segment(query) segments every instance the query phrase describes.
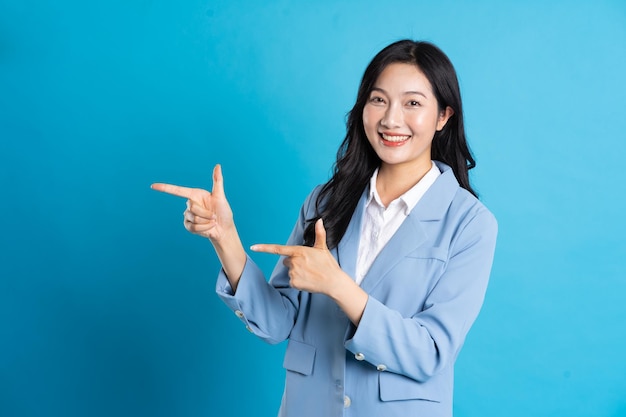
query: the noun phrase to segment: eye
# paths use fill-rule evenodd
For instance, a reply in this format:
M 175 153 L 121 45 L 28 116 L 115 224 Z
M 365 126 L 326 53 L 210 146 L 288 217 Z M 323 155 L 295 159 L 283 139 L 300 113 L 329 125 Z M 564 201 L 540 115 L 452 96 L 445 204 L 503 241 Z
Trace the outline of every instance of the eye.
M 369 100 L 370 103 L 377 104 L 382 104 L 385 102 L 383 98 L 379 96 L 371 96 Z
M 421 105 L 418 101 L 414 100 L 410 100 L 407 104 L 409 105 L 407 106 L 413 107 L 417 107 Z

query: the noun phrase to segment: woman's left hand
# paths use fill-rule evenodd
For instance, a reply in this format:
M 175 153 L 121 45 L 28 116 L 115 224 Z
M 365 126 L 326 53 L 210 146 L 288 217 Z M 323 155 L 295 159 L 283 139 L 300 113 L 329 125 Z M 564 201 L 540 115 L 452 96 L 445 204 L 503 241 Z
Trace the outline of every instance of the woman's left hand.
M 285 256 L 283 263 L 289 270 L 290 286 L 296 289 L 313 293 L 322 293 L 330 295 L 335 287 L 340 285 L 344 278 L 351 280 L 341 269 L 329 250 L 326 243 L 326 232 L 321 218 L 315 223 L 315 232 L 316 238 L 313 247 L 299 246 L 291 246 L 271 244 L 258 244 L 251 246 L 252 251 L 270 253 Z
M 354 280 L 342 270 L 330 252 L 326 244 L 326 232 L 321 218 L 315 223 L 315 234 L 316 238 L 313 247 L 276 245 L 272 244 L 258 244 L 251 247 L 252 251 L 271 253 L 285 256 L 283 263 L 289 270 L 290 283 L 291 287 L 303 291 L 325 294 L 335 301 L 354 325 L 358 326 L 368 300 L 368 294 L 356 284 Z

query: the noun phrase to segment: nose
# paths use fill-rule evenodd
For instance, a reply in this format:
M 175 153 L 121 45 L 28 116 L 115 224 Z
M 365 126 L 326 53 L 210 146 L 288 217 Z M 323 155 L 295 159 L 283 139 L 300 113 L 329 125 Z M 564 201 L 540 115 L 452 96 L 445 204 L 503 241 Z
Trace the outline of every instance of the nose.
M 388 128 L 395 128 L 400 127 L 401 122 L 402 118 L 402 114 L 401 110 L 397 104 L 391 103 L 387 108 L 383 117 L 380 122 L 383 127 Z

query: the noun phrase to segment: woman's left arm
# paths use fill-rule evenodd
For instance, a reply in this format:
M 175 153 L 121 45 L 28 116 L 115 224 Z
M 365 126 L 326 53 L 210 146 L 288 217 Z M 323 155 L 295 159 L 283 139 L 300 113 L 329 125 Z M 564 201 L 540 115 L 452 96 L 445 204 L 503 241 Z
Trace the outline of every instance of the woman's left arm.
M 368 294 L 356 284 L 354 280 L 342 270 L 337 262 L 328 249 L 326 242 L 326 234 L 323 224 L 323 220 L 319 219 L 315 225 L 315 232 L 316 238 L 313 247 L 264 244 L 252 245 L 251 250 L 259 252 L 265 252 L 285 256 L 283 263 L 289 268 L 290 287 L 313 293 L 322 293 L 327 295 L 335 301 L 354 325 L 358 326 L 368 300 Z
M 383 365 L 386 370 L 407 376 L 418 381 L 424 381 L 453 365 L 465 339 L 466 335 L 477 316 L 483 303 L 494 255 L 497 231 L 497 222 L 490 212 L 483 208 L 464 227 L 454 245 L 444 272 L 426 298 L 422 310 L 411 317 L 403 317 L 401 313 L 389 307 L 370 295 L 358 326 L 352 328 L 346 337 L 345 348 L 376 366 Z
M 333 299 L 346 314 L 353 324 L 346 337 L 345 348 L 376 367 L 383 365 L 386 370 L 403 375 L 418 381 L 425 381 L 446 367 L 453 365 L 467 333 L 477 316 L 483 302 L 494 254 L 497 231 L 497 222 L 490 212 L 483 208 L 468 222 L 460 233 L 444 272 L 424 302 L 424 309 L 411 317 L 406 317 L 365 292 L 341 269 L 326 246 L 325 232 L 321 219 L 316 225 L 316 241 L 313 247 L 259 244 L 252 246 L 252 250 L 285 256 L 284 263 L 289 268 L 290 286 L 303 291 L 326 294 Z

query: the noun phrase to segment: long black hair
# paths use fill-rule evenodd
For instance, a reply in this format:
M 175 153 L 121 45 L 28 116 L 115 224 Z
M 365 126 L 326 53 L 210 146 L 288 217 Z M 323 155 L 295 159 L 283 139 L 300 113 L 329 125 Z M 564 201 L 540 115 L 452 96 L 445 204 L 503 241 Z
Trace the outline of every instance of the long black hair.
M 431 159 L 438 160 L 450 166 L 460 186 L 476 196 L 475 192 L 470 185 L 468 171 L 475 167 L 475 161 L 467 144 L 464 130 L 462 105 L 459 85 L 455 70 L 448 57 L 437 47 L 431 43 L 408 40 L 401 40 L 387 46 L 376 55 L 365 70 L 358 92 L 356 102 L 347 118 L 347 133 L 338 151 L 332 177 L 322 188 L 316 200 L 316 215 L 308 220 L 304 235 L 305 245 L 312 246 L 315 239 L 314 223 L 318 218 L 323 218 L 327 236 L 327 244 L 329 248 L 336 247 L 344 234 L 364 189 L 381 161 L 371 146 L 366 136 L 363 124 L 363 111 L 375 83 L 385 68 L 391 63 L 407 63 L 416 65 L 430 82 L 440 112 L 450 107 L 454 112 L 441 131 L 435 132 L 431 149 Z

